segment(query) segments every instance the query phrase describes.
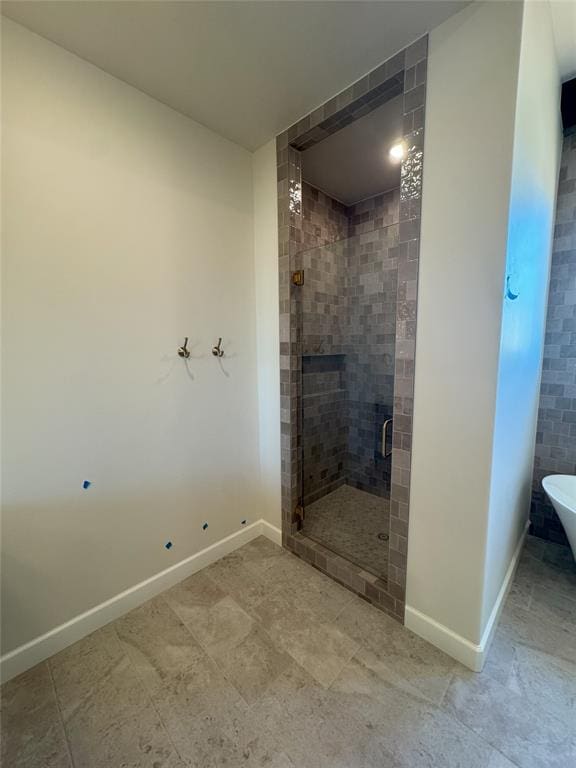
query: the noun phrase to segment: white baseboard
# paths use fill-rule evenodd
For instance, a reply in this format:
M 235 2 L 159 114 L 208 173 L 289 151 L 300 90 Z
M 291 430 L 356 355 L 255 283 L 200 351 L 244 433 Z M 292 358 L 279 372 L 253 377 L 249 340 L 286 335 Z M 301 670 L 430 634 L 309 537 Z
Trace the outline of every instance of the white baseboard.
M 282 533 L 281 529 L 273 525 L 265 520 L 260 520 L 261 528 L 261 535 L 264 535 L 274 543 L 280 546 L 282 545 Z
M 408 605 L 405 609 L 405 626 L 412 631 L 472 670 L 478 673 L 482 670 L 497 626 L 498 620 L 514 578 L 515 572 L 518 564 L 528 528 L 527 522 L 524 532 L 519 541 L 508 568 L 503 582 L 484 630 L 479 644 L 475 644 L 429 616 Z
M 503 582 L 483 632 L 481 640 L 484 655 L 483 662 L 487 656 L 493 637 L 497 628 L 499 619 L 507 597 L 513 582 L 530 524 L 527 520 L 522 535 L 518 543 L 508 568 Z
M 413 632 L 461 663 L 475 671 L 481 671 L 483 662 L 481 646 L 475 644 L 436 621 L 429 616 L 406 604 L 405 613 L 405 626 Z
M 259 536 L 263 535 L 281 545 L 281 530 L 266 521 L 261 519 L 144 581 L 139 583 L 80 615 L 4 655 L 0 659 L 0 680 L 4 682 L 14 677 L 140 605 L 165 590 Z

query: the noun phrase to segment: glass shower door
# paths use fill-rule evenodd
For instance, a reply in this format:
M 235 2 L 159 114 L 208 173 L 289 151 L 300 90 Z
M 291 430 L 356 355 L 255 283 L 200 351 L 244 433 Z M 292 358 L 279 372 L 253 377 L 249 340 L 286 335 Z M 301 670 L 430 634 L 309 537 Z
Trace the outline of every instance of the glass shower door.
M 391 456 L 397 273 L 396 250 L 398 228 L 394 225 L 305 251 L 300 254 L 304 275 L 301 298 L 302 383 L 301 414 L 303 533 L 383 579 L 387 571 Z

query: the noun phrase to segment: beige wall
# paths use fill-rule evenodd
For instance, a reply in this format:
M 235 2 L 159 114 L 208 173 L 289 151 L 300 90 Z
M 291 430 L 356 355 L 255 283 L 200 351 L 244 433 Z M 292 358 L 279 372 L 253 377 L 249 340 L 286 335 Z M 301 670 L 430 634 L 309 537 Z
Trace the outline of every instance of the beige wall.
M 416 353 L 413 449 L 408 556 L 407 605 L 475 644 L 480 638 L 492 447 L 507 231 L 522 5 L 502 2 L 468 7 L 430 34 Z
M 256 330 L 258 375 L 260 467 L 265 519 L 274 526 L 281 527 L 281 486 L 279 332 L 278 241 L 276 142 L 272 140 L 253 154 L 254 224 L 254 253 L 256 300 Z
M 4 653 L 239 529 L 243 518 L 261 518 L 264 500 L 260 490 L 252 198 L 250 154 L 45 40 L 4 19 L 3 24 L 3 397 L 3 649 Z M 192 357 L 187 366 L 175 353 L 184 336 L 189 335 Z M 227 354 L 220 365 L 209 351 L 220 334 Z M 81 488 L 85 479 L 94 483 L 88 491 Z M 170 539 L 175 545 L 169 552 L 163 546 Z

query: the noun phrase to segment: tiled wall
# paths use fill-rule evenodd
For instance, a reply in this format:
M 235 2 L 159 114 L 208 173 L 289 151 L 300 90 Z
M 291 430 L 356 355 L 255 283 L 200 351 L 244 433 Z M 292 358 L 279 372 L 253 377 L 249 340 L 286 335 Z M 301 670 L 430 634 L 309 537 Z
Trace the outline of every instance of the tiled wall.
M 303 189 L 302 216 L 308 242 L 319 240 L 327 245 L 305 251 L 301 257 L 306 281 L 301 289 L 303 358 L 302 365 L 303 406 L 302 443 L 303 499 L 305 506 L 345 483 L 381 496 L 390 496 L 391 458 L 382 456 L 382 430 L 384 422 L 392 417 L 396 313 L 399 188 L 347 208 L 304 182 Z
M 423 159 L 427 50 L 428 39 L 426 35 L 301 120 L 277 138 L 278 190 L 281 424 L 283 544 L 287 547 L 400 620 L 404 620 L 410 477 L 416 311 Z M 401 165 L 400 210 L 396 250 L 397 268 L 394 398 L 393 403 L 394 420 L 390 506 L 390 535 L 387 579 L 369 578 L 362 570 L 298 532 L 298 508 L 302 494 L 302 362 L 303 358 L 302 319 L 302 294 L 291 283 L 292 271 L 302 268 L 302 250 L 307 235 L 302 203 L 302 173 L 300 152 L 400 93 L 403 97 L 403 138 L 407 146 L 407 154 Z
M 315 355 L 304 356 L 302 361 L 303 387 L 303 422 L 302 445 L 303 499 L 304 506 L 310 504 L 346 482 L 346 455 L 348 439 L 348 398 L 345 386 L 345 355 Z
M 346 461 L 347 483 L 360 489 L 385 497 L 390 496 L 391 478 L 391 457 L 382 456 L 382 429 L 385 421 L 393 416 L 397 289 L 399 190 L 353 206 L 350 212 L 351 230 L 358 233 L 349 240 L 347 293 L 348 301 L 348 327 L 346 369 L 349 427 Z
M 576 132 L 564 139 L 559 182 L 552 259 L 540 402 L 535 454 L 531 516 L 531 533 L 558 543 L 568 543 L 558 518 L 541 487 L 542 478 L 549 474 L 576 474 Z
M 349 235 L 349 225 L 348 210 L 344 204 L 330 197 L 307 183 L 303 181 L 302 188 L 302 218 L 303 248 L 312 248 L 344 239 Z
M 344 345 L 347 321 L 346 282 L 346 241 L 348 230 L 346 206 L 304 182 L 302 193 L 302 253 L 300 266 L 304 269 L 305 285 L 298 289 L 301 309 L 302 369 L 302 436 L 301 447 L 302 497 L 304 505 L 311 503 L 345 482 L 345 458 L 348 432 Z
M 347 208 L 347 215 L 349 224 L 348 235 L 352 236 L 364 234 L 380 228 L 386 227 L 399 221 L 400 191 L 399 187 L 357 203 Z M 370 239 L 363 241 L 369 243 Z

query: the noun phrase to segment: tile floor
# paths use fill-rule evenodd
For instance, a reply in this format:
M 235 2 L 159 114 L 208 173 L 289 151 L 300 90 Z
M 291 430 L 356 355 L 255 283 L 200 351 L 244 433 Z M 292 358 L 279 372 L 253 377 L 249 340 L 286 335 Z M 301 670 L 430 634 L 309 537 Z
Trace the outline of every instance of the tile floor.
M 382 579 L 387 580 L 388 558 L 388 541 L 377 538 L 379 533 L 389 534 L 389 500 L 371 494 L 348 485 L 343 485 L 306 507 L 303 534 Z
M 227 766 L 286 768 L 566 768 L 576 767 L 576 568 L 563 549 L 529 539 L 484 672 L 473 674 L 356 596 L 261 537 L 2 687 L 2 765 L 8 768 L 177 768 Z

